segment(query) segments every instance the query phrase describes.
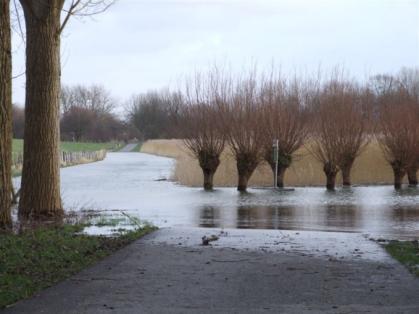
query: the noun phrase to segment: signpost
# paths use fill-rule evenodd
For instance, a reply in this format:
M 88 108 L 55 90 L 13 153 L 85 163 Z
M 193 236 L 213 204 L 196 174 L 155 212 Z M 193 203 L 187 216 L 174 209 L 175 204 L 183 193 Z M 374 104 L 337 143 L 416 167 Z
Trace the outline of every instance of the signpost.
M 273 162 L 275 163 L 274 180 L 274 188 L 277 188 L 278 178 L 278 170 L 279 154 L 278 149 L 279 151 L 279 143 L 278 139 L 275 139 L 273 142 Z

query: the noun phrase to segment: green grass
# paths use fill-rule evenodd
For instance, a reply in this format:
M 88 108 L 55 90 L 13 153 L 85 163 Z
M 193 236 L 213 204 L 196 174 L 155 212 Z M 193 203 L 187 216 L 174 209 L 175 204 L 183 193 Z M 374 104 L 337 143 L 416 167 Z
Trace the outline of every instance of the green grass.
M 117 142 L 98 143 L 80 142 L 61 142 L 61 150 L 69 152 L 86 151 L 95 151 L 99 150 L 104 149 L 112 151 L 117 150 L 121 148 L 121 144 Z M 13 152 L 23 152 L 23 140 L 19 139 L 13 139 Z
M 150 226 L 144 226 L 133 231 L 128 231 L 116 237 L 104 237 L 79 234 L 83 229 L 85 225 L 66 225 L 59 227 L 44 227 L 24 232 L 18 235 L 14 234 L 0 234 L 0 309 L 17 301 L 31 296 L 38 291 L 66 278 L 93 264 L 106 256 L 155 229 Z
M 403 264 L 413 273 L 417 276 L 419 276 L 419 241 L 391 241 L 385 245 L 386 250 L 397 260 Z
M 139 143 L 133 148 L 132 152 L 140 152 L 141 150 L 141 148 L 143 143 L 141 142 Z

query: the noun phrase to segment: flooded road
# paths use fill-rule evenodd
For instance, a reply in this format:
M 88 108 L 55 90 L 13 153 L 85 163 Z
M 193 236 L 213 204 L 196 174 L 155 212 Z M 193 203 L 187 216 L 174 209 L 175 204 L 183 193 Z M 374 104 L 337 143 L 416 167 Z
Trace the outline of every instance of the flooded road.
M 206 192 L 199 188 L 189 188 L 164 180 L 170 177 L 175 160 L 138 153 L 109 153 L 105 161 L 62 169 L 62 192 L 65 208 L 73 210 L 91 209 L 104 210 L 123 210 L 132 215 L 151 222 L 159 227 L 167 226 L 229 228 L 278 229 L 357 232 L 365 233 L 374 237 L 397 238 L 419 238 L 419 188 L 407 188 L 399 192 L 394 191 L 392 186 L 357 187 L 329 192 L 322 187 L 295 188 L 295 190 L 277 191 L 266 189 L 249 189 L 249 193 L 241 194 L 234 188 L 219 188 L 213 192 Z

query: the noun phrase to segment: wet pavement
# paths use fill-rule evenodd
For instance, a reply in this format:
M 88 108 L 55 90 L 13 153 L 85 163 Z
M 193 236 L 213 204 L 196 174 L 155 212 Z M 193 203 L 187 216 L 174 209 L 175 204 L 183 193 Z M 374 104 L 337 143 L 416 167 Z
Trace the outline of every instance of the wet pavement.
M 94 266 L 67 280 L 40 293 L 37 297 L 21 302 L 4 313 L 299 313 L 419 313 L 419 280 L 412 275 L 400 264 L 393 260 L 374 242 L 366 240 L 361 234 L 348 233 L 296 231 L 227 229 L 222 232 L 218 229 L 188 228 L 173 228 L 161 229 L 132 244 Z M 201 236 L 217 234 L 220 239 L 205 247 L 200 244 Z
M 243 228 L 361 232 L 377 238 L 419 239 L 419 188 L 406 188 L 399 192 L 395 191 L 392 186 L 371 186 L 355 187 L 329 192 L 322 187 L 300 187 L 293 190 L 277 191 L 270 189 L 251 188 L 248 193 L 238 193 L 235 188 L 218 188 L 213 192 L 206 192 L 201 189 L 181 186 L 169 180 L 174 166 L 173 159 L 138 153 L 110 153 L 104 161 L 62 169 L 62 192 L 65 208 L 78 211 L 86 209 L 109 210 L 109 215 L 118 215 L 111 210 L 121 210 L 161 227 L 175 226 L 180 227 Z

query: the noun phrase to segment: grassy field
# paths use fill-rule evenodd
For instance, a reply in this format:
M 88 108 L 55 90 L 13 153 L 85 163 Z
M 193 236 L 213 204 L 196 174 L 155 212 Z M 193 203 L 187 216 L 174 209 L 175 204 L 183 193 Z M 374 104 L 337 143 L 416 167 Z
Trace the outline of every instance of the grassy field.
M 89 151 L 95 151 L 104 149 L 112 151 L 121 148 L 121 144 L 116 142 L 99 143 L 77 142 L 61 142 L 61 150 L 66 152 Z M 19 139 L 13 139 L 13 152 L 23 152 L 23 140 Z
M 187 186 L 202 186 L 202 174 L 197 161 L 191 156 L 181 140 L 151 140 L 144 143 L 141 148 L 141 152 L 176 158 L 177 162 L 173 175 L 173 179 Z M 377 142 L 371 142 L 365 149 L 356 161 L 352 170 L 352 178 L 353 184 L 391 184 L 393 180 L 393 174 L 391 168 L 386 161 Z M 320 186 L 325 184 L 325 177 L 322 170 L 322 166 L 304 147 L 297 152 L 295 160 L 292 165 L 287 171 L 285 177 L 285 184 L 291 186 Z M 235 186 L 237 183 L 237 172 L 235 162 L 231 154 L 226 150 L 222 156 L 222 161 L 218 169 L 214 179 L 215 186 Z M 272 185 L 273 178 L 272 172 L 267 164 L 261 164 L 253 175 L 249 183 L 250 186 L 267 186 Z M 338 182 L 342 181 L 339 175 Z
M 116 237 L 104 237 L 83 235 L 79 233 L 84 227 L 83 225 L 65 225 L 60 227 L 44 227 L 34 230 L 26 231 L 18 235 L 14 234 L 0 234 L 0 309 L 21 299 L 28 298 L 38 291 L 66 278 L 91 265 L 106 256 L 155 229 L 151 225 L 128 232 Z

